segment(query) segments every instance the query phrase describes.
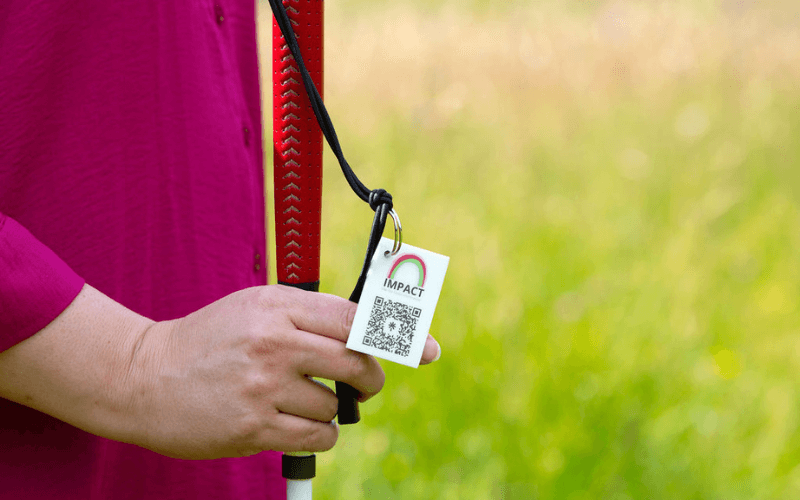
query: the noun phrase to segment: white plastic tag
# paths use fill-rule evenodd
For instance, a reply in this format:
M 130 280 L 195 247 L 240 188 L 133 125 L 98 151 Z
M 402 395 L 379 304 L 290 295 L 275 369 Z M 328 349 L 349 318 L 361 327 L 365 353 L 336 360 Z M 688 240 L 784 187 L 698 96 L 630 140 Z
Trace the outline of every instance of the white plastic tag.
M 346 346 L 350 349 L 416 368 L 419 364 L 439 297 L 450 258 L 403 243 L 400 252 L 393 256 L 385 254 L 393 247 L 393 239 L 382 238 L 371 262 L 364 287 Z

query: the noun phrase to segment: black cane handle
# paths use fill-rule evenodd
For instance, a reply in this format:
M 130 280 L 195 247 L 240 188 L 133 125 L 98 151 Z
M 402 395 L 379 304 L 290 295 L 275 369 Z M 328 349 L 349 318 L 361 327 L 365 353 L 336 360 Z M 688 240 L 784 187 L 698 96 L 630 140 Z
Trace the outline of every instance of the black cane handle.
M 336 392 L 338 399 L 338 405 L 337 420 L 340 425 L 354 424 L 360 421 L 360 415 L 358 399 L 360 394 L 357 390 L 348 384 L 337 381 L 335 384 Z

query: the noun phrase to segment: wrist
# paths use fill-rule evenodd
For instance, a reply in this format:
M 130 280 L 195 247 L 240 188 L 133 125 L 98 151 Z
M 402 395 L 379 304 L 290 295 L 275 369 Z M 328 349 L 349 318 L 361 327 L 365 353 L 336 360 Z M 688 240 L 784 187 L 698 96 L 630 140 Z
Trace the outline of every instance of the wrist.
M 34 335 L 0 354 L 0 396 L 35 409 L 96 435 L 115 440 L 131 442 L 138 424 L 131 391 L 141 385 L 136 374 L 127 370 L 137 340 L 154 322 L 129 310 L 88 285 L 84 285 L 78 296 L 55 320 Z
M 124 365 L 119 370 L 125 376 L 119 385 L 121 406 L 125 408 L 124 417 L 117 430 L 120 436 L 115 439 L 147 448 L 153 433 L 152 421 L 158 410 L 157 396 L 158 392 L 157 382 L 158 378 L 158 371 L 163 364 L 162 354 L 165 331 L 172 322 L 166 321 L 160 322 L 148 321 L 131 325 L 126 334 Z

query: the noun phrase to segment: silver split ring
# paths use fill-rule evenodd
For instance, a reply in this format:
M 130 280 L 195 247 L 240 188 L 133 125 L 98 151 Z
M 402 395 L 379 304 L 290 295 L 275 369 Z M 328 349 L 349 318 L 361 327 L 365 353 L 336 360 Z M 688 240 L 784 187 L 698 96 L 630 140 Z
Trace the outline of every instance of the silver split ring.
M 384 254 L 387 257 L 396 255 L 400 250 L 402 246 L 402 226 L 398 215 L 393 208 L 388 214 L 392 217 L 394 226 L 394 243 L 391 252 L 387 250 Z

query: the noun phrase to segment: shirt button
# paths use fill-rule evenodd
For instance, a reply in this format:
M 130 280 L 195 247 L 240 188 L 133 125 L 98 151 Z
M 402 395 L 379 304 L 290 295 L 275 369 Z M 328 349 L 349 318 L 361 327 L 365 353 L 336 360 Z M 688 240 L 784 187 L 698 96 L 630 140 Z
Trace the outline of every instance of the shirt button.
M 250 131 L 248 127 L 244 127 L 243 129 L 244 137 L 244 142 L 246 146 L 249 146 L 250 144 Z
M 221 25 L 224 21 L 224 16 L 222 8 L 220 4 L 215 4 L 215 11 L 216 21 L 218 25 Z
M 254 267 L 255 271 L 259 271 L 260 269 L 260 264 L 256 263 Z

